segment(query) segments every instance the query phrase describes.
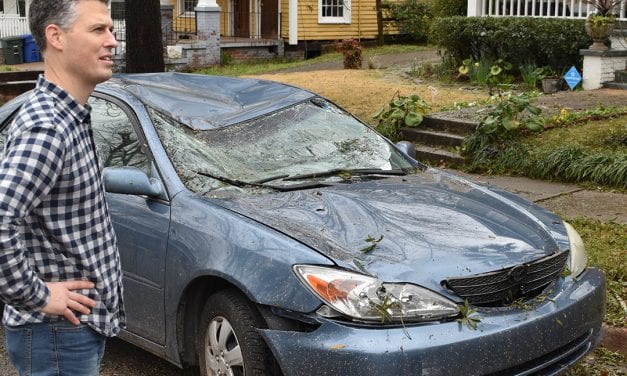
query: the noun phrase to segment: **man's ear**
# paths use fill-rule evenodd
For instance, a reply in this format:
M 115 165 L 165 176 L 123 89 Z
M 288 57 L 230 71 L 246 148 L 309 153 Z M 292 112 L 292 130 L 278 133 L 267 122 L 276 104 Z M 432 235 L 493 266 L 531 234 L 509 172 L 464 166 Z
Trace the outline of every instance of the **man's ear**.
M 65 34 L 63 30 L 59 26 L 54 24 L 50 24 L 45 28 L 45 32 L 47 47 L 59 50 L 62 50 L 64 47 Z

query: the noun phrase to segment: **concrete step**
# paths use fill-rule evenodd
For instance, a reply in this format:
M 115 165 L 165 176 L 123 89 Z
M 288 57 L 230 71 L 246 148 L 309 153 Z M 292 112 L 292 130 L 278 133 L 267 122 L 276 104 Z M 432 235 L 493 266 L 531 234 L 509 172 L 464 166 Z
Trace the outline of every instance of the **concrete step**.
M 464 136 L 458 134 L 427 129 L 422 129 L 422 124 L 417 128 L 405 128 L 401 130 L 401 135 L 402 139 L 426 145 L 448 147 L 461 146 L 464 139 Z
M 448 165 L 459 166 L 465 164 L 465 159 L 460 155 L 451 151 L 445 150 L 423 145 L 417 145 L 415 151 L 416 149 L 416 159 L 422 162 L 433 165 L 440 165 L 444 164 Z
M 613 81 L 611 82 L 604 82 L 602 87 L 615 89 L 627 90 L 627 82 L 617 82 Z
M 476 113 L 476 108 L 457 111 L 442 112 L 425 115 L 423 122 L 420 125 L 421 128 L 452 133 L 460 135 L 468 135 L 474 131 L 479 122 Z
M 615 77 L 614 82 L 623 83 L 627 83 L 627 70 L 619 70 L 615 72 Z

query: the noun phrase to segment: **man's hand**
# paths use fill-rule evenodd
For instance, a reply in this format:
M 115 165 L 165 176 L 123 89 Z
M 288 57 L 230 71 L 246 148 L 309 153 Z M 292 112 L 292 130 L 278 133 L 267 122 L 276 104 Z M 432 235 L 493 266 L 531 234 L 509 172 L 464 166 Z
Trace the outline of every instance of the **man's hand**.
M 43 313 L 63 316 L 74 325 L 78 325 L 80 322 L 73 311 L 76 311 L 84 314 L 88 314 L 91 308 L 97 305 L 95 301 L 83 295 L 82 295 L 71 290 L 90 289 L 94 287 L 93 282 L 78 280 L 72 280 L 74 281 L 52 282 L 46 283 L 50 293 L 48 302 L 42 310 Z

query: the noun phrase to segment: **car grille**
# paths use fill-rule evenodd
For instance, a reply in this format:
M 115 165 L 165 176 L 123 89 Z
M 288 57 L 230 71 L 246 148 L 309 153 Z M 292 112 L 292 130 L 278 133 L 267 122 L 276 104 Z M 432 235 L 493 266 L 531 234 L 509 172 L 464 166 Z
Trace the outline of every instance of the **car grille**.
M 531 298 L 537 295 L 560 275 L 568 257 L 568 251 L 563 251 L 535 261 L 492 272 L 468 276 L 447 278 L 443 284 L 448 288 L 471 304 L 479 306 L 497 306 L 510 304 L 514 301 L 521 298 Z

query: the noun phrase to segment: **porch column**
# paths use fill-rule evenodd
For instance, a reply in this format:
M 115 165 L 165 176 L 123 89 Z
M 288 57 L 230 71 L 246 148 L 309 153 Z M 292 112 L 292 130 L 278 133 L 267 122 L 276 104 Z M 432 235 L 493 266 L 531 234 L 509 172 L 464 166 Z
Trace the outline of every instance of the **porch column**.
M 468 0 L 467 11 L 467 16 L 470 17 L 482 16 L 483 14 L 483 1 L 481 0 Z
M 201 48 L 195 48 L 189 63 L 193 66 L 198 66 L 215 65 L 220 63 L 220 8 L 215 0 L 200 0 L 195 8 L 196 16 L 197 38 L 198 42 L 196 47 L 203 47 Z
M 167 46 L 167 43 L 173 33 L 173 5 L 167 0 L 161 0 L 160 4 L 161 18 L 162 40 L 164 50 Z
M 289 0 L 289 30 L 288 28 L 289 36 L 289 45 L 296 45 L 298 42 L 298 14 L 297 9 L 298 5 L 297 0 Z

